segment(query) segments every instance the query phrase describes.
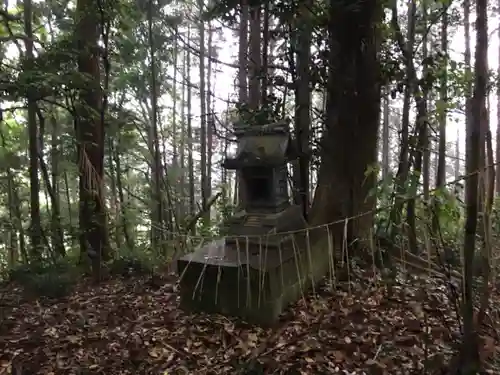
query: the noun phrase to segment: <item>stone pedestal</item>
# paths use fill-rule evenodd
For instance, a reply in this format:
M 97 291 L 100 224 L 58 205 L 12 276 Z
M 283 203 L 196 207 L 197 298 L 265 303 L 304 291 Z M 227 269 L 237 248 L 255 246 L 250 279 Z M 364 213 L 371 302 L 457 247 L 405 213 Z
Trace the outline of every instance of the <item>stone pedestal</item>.
M 250 245 L 246 251 L 238 251 L 226 245 L 224 240 L 215 241 L 178 260 L 178 270 L 182 278 L 180 284 L 181 307 L 189 311 L 221 314 L 239 317 L 251 323 L 263 325 L 272 325 L 279 317 L 288 304 L 301 298 L 310 286 L 320 280 L 328 270 L 328 262 L 324 262 L 325 248 L 311 248 L 310 252 L 302 250 L 306 247 L 301 239 L 296 238 L 294 247 L 291 238 L 282 238 L 283 248 L 263 248 Z

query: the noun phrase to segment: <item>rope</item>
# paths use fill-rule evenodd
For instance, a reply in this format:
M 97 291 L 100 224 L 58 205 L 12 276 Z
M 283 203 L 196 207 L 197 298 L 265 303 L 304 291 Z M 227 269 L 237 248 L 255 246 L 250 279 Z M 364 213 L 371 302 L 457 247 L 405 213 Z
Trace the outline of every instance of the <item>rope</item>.
M 389 203 L 390 204 L 348 217 L 326 223 L 313 226 L 309 226 L 301 229 L 290 231 L 281 232 L 274 234 L 248 235 L 209 236 L 197 235 L 193 235 L 186 233 L 182 233 L 169 231 L 162 227 L 151 223 L 150 226 L 160 230 L 164 233 L 173 237 L 200 239 L 213 239 L 214 237 L 236 239 L 240 238 L 253 239 L 268 239 L 273 237 L 271 236 L 282 236 L 306 233 L 310 231 L 325 228 L 329 231 L 331 226 L 342 224 L 346 225 L 349 221 L 358 219 L 367 215 L 373 215 L 392 209 L 393 204 Z M 452 186 L 465 179 L 475 174 L 483 172 L 479 169 L 478 171 L 465 175 L 460 176 L 456 179 L 447 183 L 446 186 Z M 404 201 L 408 201 L 412 199 L 422 198 L 423 192 L 412 197 L 405 198 Z M 431 189 L 429 193 L 437 192 L 439 188 Z M 496 165 L 500 163 L 494 163 L 484 167 L 486 168 Z

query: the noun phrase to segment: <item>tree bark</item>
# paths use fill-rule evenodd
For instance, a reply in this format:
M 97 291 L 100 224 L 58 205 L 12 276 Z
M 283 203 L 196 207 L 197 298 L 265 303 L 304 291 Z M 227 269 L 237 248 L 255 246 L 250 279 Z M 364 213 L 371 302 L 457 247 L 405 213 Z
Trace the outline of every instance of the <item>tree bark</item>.
M 382 179 L 385 180 L 389 174 L 390 169 L 389 154 L 389 142 L 390 144 L 389 135 L 389 91 L 387 86 L 384 91 L 383 104 L 383 118 L 382 141 Z
M 249 55 L 249 95 L 248 106 L 251 111 L 257 111 L 261 103 L 261 79 L 260 79 L 262 63 L 261 48 L 261 6 L 257 4 L 250 7 L 250 32 Z
M 99 115 L 102 109 L 100 84 L 98 15 L 99 4 L 92 0 L 78 0 L 76 12 L 77 16 L 78 58 L 78 70 L 88 81 L 80 91 L 80 103 L 78 107 L 78 115 L 76 119 L 76 127 L 78 166 L 80 175 L 79 186 L 80 243 L 82 252 L 86 252 L 92 262 L 93 273 L 96 280 L 100 279 L 101 260 L 107 257 L 107 242 L 105 205 L 103 184 L 104 176 L 104 128 Z
M 205 50 L 205 25 L 203 21 L 199 21 L 198 27 L 199 35 L 199 43 L 200 47 L 199 56 L 200 98 L 200 149 L 200 168 L 201 204 L 205 224 L 208 224 L 210 219 L 210 211 L 206 209 L 206 205 L 209 198 L 208 191 L 209 190 L 207 176 L 207 110 L 206 87 Z M 204 3 L 203 1 L 198 1 L 198 5 L 201 19 L 203 18 L 202 16 Z
M 463 302 L 462 306 L 464 327 L 461 356 L 461 362 L 459 368 L 461 374 L 477 374 L 480 368 L 478 334 L 476 325 L 474 321 L 473 266 L 475 255 L 475 248 L 478 219 L 478 172 L 480 165 L 480 145 L 483 109 L 485 105 L 487 82 L 487 48 L 488 44 L 487 25 L 487 0 L 477 0 L 476 5 L 476 41 L 474 90 L 471 105 L 471 119 L 466 125 L 467 134 L 466 143 L 466 172 L 467 176 L 465 189 L 466 193 L 466 215 L 464 245 L 464 257 Z
M 440 78 L 440 97 L 441 107 L 439 113 L 439 152 L 436 179 L 436 187 L 440 189 L 444 188 L 446 177 L 446 137 L 447 115 L 447 66 L 448 60 L 447 56 L 448 50 L 448 31 L 447 33 L 448 25 L 448 16 L 445 9 L 442 20 L 441 27 L 441 51 L 445 59 L 444 63 L 445 65 Z M 446 8 L 446 5 L 442 6 Z
M 310 62 L 312 35 L 312 27 L 311 10 L 313 5 L 311 0 L 306 0 L 300 4 L 298 22 L 301 26 L 298 31 L 296 56 L 297 68 L 297 79 L 295 95 L 296 108 L 295 109 L 295 120 L 296 140 L 299 152 L 297 178 L 298 185 L 294 187 L 298 190 L 298 203 L 302 208 L 303 217 L 307 220 L 309 208 L 309 149 L 311 118 L 310 113 L 311 109 L 310 70 Z
M 495 153 L 496 170 L 495 187 L 496 195 L 500 197 L 500 79 L 497 79 L 497 117 L 496 140 Z M 497 73 L 500 78 L 500 45 L 499 44 L 498 57 L 499 55 L 499 60 L 497 69 Z M 500 40 L 500 26 L 498 29 L 498 37 Z M 500 10 L 500 0 L 498 0 L 497 4 Z
M 30 86 L 28 89 L 27 98 L 28 106 L 27 113 L 29 140 L 29 165 L 30 187 L 30 213 L 31 223 L 30 227 L 31 247 L 31 254 L 37 260 L 41 260 L 42 252 L 42 232 L 40 212 L 40 200 L 39 196 L 40 190 L 38 153 L 39 155 L 38 142 L 38 129 L 36 115 L 35 87 Z M 29 71 L 33 69 L 33 63 L 34 59 L 33 50 L 32 8 L 32 0 L 24 0 L 24 24 L 26 36 L 25 41 L 25 70 Z
M 329 56 L 328 100 L 326 118 L 327 129 L 322 144 L 322 159 L 311 212 L 311 220 L 313 224 L 325 223 L 364 214 L 348 221 L 348 238 L 367 238 L 373 227 L 373 216 L 370 212 L 374 206 L 374 200 L 368 197 L 368 193 L 372 189 L 376 176 L 365 176 L 366 168 L 377 162 L 377 138 L 379 125 L 380 103 L 380 69 L 377 54 L 379 47 L 378 41 L 379 27 L 382 15 L 382 8 L 379 2 L 363 2 L 355 10 L 350 6 L 333 3 L 330 7 L 329 38 L 330 58 Z M 358 151 L 352 154 L 354 148 Z

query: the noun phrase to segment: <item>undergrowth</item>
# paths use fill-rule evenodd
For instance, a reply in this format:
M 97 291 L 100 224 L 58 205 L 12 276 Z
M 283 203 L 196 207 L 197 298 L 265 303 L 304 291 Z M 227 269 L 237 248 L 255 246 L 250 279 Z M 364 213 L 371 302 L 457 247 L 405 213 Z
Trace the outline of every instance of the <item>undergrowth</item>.
M 27 264 L 20 264 L 8 270 L 1 275 L 0 281 L 11 283 L 20 287 L 26 295 L 35 298 L 52 298 L 56 299 L 65 297 L 72 293 L 78 282 L 90 276 L 90 270 L 88 265 L 73 257 L 70 257 L 53 261 L 46 260 Z M 102 272 L 102 278 L 114 277 L 127 278 L 138 276 L 152 275 L 156 272 L 161 269 L 163 261 L 147 252 L 136 250 L 132 251 L 128 250 L 115 255 L 115 257 L 103 265 Z

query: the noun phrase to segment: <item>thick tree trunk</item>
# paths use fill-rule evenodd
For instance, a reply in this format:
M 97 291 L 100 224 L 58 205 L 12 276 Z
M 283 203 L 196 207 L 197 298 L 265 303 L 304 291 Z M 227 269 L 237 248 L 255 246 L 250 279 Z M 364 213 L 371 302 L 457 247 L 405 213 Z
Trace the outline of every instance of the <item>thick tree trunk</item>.
M 382 13 L 379 2 L 365 2 L 355 9 L 351 7 L 332 5 L 330 11 L 329 37 L 330 55 L 330 67 L 328 87 L 327 127 L 322 146 L 322 160 L 311 213 L 312 224 L 324 223 L 355 216 L 373 210 L 374 200 L 367 196 L 373 186 L 376 176 L 372 175 L 367 178 L 365 174 L 366 168 L 377 162 L 377 139 L 379 123 L 380 104 L 379 62 L 377 58 L 378 44 L 377 40 L 378 28 Z M 352 238 L 366 238 L 372 229 L 373 215 L 367 214 L 348 221 L 348 235 Z M 357 152 L 351 153 L 354 148 Z
M 79 111 L 76 123 L 78 165 L 80 174 L 79 189 L 80 199 L 80 240 L 82 251 L 85 251 L 92 261 L 94 275 L 97 280 L 100 276 L 101 259 L 106 256 L 107 243 L 105 205 L 103 186 L 104 172 L 104 128 L 99 115 L 102 109 L 101 97 L 98 40 L 99 36 L 97 10 L 98 12 L 98 4 L 92 0 L 79 0 L 77 4 L 78 64 L 79 72 L 90 80 L 81 90 Z
M 37 260 L 41 260 L 42 252 L 42 230 L 40 212 L 40 200 L 39 195 L 40 191 L 38 153 L 39 155 L 38 144 L 38 128 L 36 118 L 36 105 L 34 87 L 29 87 L 27 95 L 28 108 L 27 113 L 29 140 L 29 158 L 30 194 L 30 216 L 31 220 L 30 231 L 32 256 Z M 25 41 L 26 55 L 25 67 L 28 71 L 33 68 L 33 40 L 32 17 L 32 4 L 30 0 L 24 0 L 24 22 L 26 37 Z

